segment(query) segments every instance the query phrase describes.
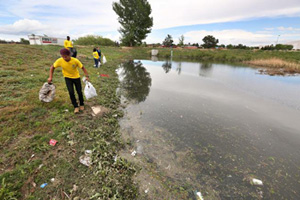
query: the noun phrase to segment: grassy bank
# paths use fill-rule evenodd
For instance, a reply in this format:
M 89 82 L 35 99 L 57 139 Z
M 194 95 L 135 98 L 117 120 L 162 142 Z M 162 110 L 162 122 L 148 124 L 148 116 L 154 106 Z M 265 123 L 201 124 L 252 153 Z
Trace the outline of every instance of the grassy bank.
M 177 61 L 188 60 L 204 62 L 222 62 L 242 64 L 246 64 L 257 68 L 261 68 L 260 72 L 266 74 L 273 75 L 300 74 L 300 51 L 273 51 L 251 50 L 218 50 L 186 49 L 178 48 L 174 49 L 166 48 L 157 48 L 159 51 L 158 57 L 161 59 L 169 59 L 173 53 L 172 60 Z M 151 49 L 147 48 L 125 48 L 136 58 L 143 57 L 151 55 Z
M 90 47 L 78 47 L 79 57 L 89 72 L 91 81 L 98 91 L 98 97 L 86 102 L 86 111 L 79 115 L 74 115 L 62 75 L 60 70 L 56 70 L 53 81 L 56 87 L 56 99 L 50 103 L 43 103 L 39 101 L 38 96 L 39 89 L 47 79 L 49 72 L 49 67 L 59 56 L 58 50 L 62 47 L 46 46 L 0 45 L 1 70 L 0 74 L 1 80 L 0 127 L 1 131 L 0 136 L 0 179 L 1 183 L 0 192 L 0 199 L 65 199 L 74 197 L 97 199 L 133 199 L 137 197 L 137 188 L 132 179 L 133 175 L 136 171 L 135 167 L 123 159 L 116 157 L 118 152 L 124 145 L 120 138 L 118 118 L 123 116 L 119 108 L 120 101 L 115 91 L 118 85 L 118 79 L 115 71 L 124 53 L 119 49 L 106 48 L 102 49 L 109 62 L 99 69 L 93 68 L 93 62 Z M 94 105 L 101 105 L 111 110 L 102 117 L 92 117 L 90 107 Z M 93 163 L 91 167 L 84 166 L 79 161 L 79 157 L 84 154 L 85 150 L 92 150 L 92 157 Z M 49 145 L 49 139 L 54 139 L 59 142 L 54 146 Z M 110 75 L 108 77 L 99 77 L 97 73 Z M 45 188 L 39 188 L 42 183 L 49 183 Z
M 60 70 L 56 69 L 53 81 L 56 87 L 56 99 L 50 103 L 41 103 L 38 98 L 38 93 L 44 82 L 46 82 L 49 74 L 49 68 L 59 56 L 59 46 L 0 45 L 0 59 L 1 65 L 0 78 L 0 114 L 0 199 L 66 199 L 70 198 L 111 199 L 138 199 L 138 185 L 134 182 L 133 177 L 137 170 L 135 166 L 118 156 L 118 151 L 127 145 L 121 140 L 118 119 L 124 115 L 120 109 L 120 98 L 116 93 L 119 82 L 115 71 L 123 59 L 134 58 L 150 58 L 151 48 L 125 48 L 103 47 L 102 51 L 108 62 L 99 69 L 93 69 L 92 46 L 77 46 L 78 56 L 89 72 L 91 81 L 97 90 L 98 96 L 86 102 L 86 110 L 79 115 L 74 115 L 65 84 Z M 190 59 L 202 61 L 239 62 L 276 57 L 280 59 L 299 64 L 300 59 L 299 52 L 271 52 L 239 50 L 223 51 L 173 49 L 173 60 Z M 91 108 L 95 105 L 101 105 L 110 110 L 104 117 L 91 117 Z M 92 156 L 93 164 L 89 167 L 82 165 L 79 161 L 79 157 L 84 155 L 85 150 L 92 150 Z M 170 58 L 170 49 L 159 49 L 159 58 Z M 49 145 L 49 139 L 54 139 L 59 142 L 54 146 Z M 42 183 L 49 183 L 45 188 L 39 188 Z M 99 77 L 99 74 L 108 74 L 110 77 Z

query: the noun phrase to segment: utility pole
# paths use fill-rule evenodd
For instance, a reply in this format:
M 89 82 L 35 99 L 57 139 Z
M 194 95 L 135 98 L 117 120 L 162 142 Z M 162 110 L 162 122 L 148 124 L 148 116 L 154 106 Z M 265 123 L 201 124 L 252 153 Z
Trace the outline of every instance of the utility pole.
M 278 42 L 280 35 L 278 35 L 277 40 L 275 46 L 279 43 Z

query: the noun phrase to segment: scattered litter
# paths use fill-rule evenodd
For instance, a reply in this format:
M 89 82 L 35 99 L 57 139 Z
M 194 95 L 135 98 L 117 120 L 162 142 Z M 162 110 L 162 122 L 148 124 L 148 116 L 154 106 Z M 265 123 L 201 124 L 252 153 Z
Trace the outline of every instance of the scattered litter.
M 93 152 L 90 150 L 86 150 L 85 153 L 87 155 L 91 154 Z
M 102 116 L 102 115 L 109 112 L 109 109 L 101 106 L 92 106 L 91 108 L 93 112 L 92 111 L 92 116 L 95 116 L 93 117 L 100 115 L 98 116 Z
M 79 161 L 80 159 L 80 163 L 83 163 L 81 164 L 85 165 L 89 167 L 90 166 L 92 162 L 91 155 L 92 151 L 90 150 L 86 150 L 85 153 L 85 155 L 80 156 Z
M 137 151 L 136 153 L 135 149 L 131 154 L 133 157 L 136 156 Z
M 109 77 L 109 75 L 107 74 L 100 74 L 100 77 Z
M 74 184 L 73 187 L 73 191 L 76 192 L 78 188 L 79 187 Z
M 232 175 L 229 175 L 226 177 L 231 178 L 232 178 Z
M 253 178 L 252 180 L 252 184 L 255 185 L 262 186 L 263 184 L 263 182 L 261 180 Z
M 32 182 L 32 186 L 35 187 L 36 187 L 36 183 L 34 182 Z
M 33 74 L 31 74 L 31 77 L 33 77 Z
M 201 192 L 196 192 L 197 199 L 200 200 L 204 200 L 203 196 L 202 196 Z
M 145 191 L 146 195 L 149 191 L 149 188 L 148 187 Z
M 67 195 L 69 194 L 67 194 L 64 192 L 63 192 L 69 200 L 71 198 Z
M 68 141 L 68 144 L 71 146 L 75 145 L 74 144 L 74 142 L 75 141 L 72 140 Z
M 54 86 L 51 82 L 50 84 L 46 82 L 42 87 L 39 92 L 39 97 L 40 101 L 49 103 L 49 102 L 53 101 L 53 100 L 55 96 L 55 84 Z
M 49 143 L 51 146 L 55 146 L 57 142 L 56 140 L 52 139 L 50 139 Z
M 32 160 L 35 155 L 36 154 L 32 154 L 28 161 L 29 162 Z
M 66 112 L 69 112 L 69 110 L 67 109 L 63 110 Z
M 38 168 L 39 169 L 41 169 L 43 166 L 43 164 L 40 164 Z
M 52 178 L 50 179 L 52 183 L 53 182 L 55 181 L 55 178 Z
M 164 169 L 168 170 L 172 169 L 171 168 L 170 164 Z
M 117 160 L 117 156 L 115 154 L 114 158 L 114 162 L 118 161 Z
M 47 186 L 48 184 L 49 183 L 44 183 L 39 187 L 43 188 Z

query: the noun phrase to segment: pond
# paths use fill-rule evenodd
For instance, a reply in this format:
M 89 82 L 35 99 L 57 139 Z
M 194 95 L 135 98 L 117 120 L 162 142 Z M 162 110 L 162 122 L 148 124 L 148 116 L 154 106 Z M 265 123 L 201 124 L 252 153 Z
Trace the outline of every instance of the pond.
M 119 92 L 122 96 L 125 114 L 120 122 L 122 134 L 132 147 L 122 153 L 124 157 L 137 164 L 141 169 L 136 178 L 140 185 L 141 199 L 195 199 L 201 194 L 204 199 L 300 199 L 300 76 L 283 77 L 263 75 L 259 74 L 257 69 L 239 65 L 205 63 L 139 60 L 133 60 L 122 63 L 118 71 L 120 82 Z M 253 179 L 261 180 L 263 185 L 257 185 Z

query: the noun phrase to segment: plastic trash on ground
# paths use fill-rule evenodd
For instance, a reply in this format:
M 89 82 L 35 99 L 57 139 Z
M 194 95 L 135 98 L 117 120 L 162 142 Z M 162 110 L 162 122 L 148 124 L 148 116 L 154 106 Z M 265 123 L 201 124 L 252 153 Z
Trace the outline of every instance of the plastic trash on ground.
M 85 86 L 84 92 L 86 99 L 89 99 L 93 97 L 97 96 L 96 90 L 90 82 L 86 81 L 85 80 L 86 85 Z
M 201 192 L 196 192 L 197 200 L 204 200 L 203 196 L 202 196 Z
M 92 151 L 90 150 L 86 150 L 85 153 L 85 155 L 80 156 L 79 161 L 80 159 L 80 163 L 89 167 L 92 163 L 92 161 L 91 157 Z
M 43 188 L 47 186 L 48 184 L 49 183 L 44 183 L 39 187 Z
M 100 74 L 100 77 L 109 77 L 109 75 L 107 74 Z
M 134 150 L 131 154 L 133 157 L 136 156 L 137 152 Z
M 55 96 L 55 85 L 47 83 L 44 83 L 42 87 L 39 92 L 39 97 L 40 101 L 48 103 L 52 101 L 53 101 L 53 100 Z
M 56 146 L 54 145 L 58 142 L 56 140 L 52 139 L 49 141 L 49 144 L 52 146 Z
M 253 178 L 252 180 L 252 184 L 255 185 L 262 186 L 263 184 L 263 182 L 261 180 Z

